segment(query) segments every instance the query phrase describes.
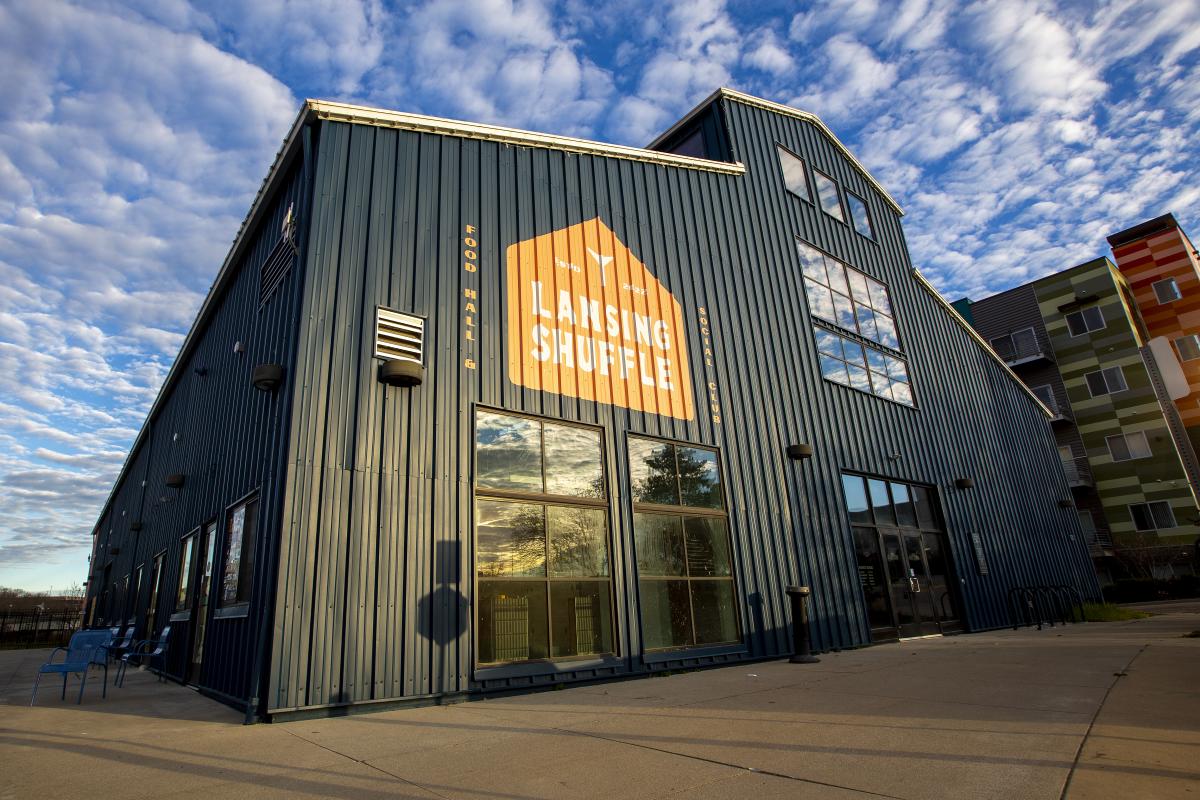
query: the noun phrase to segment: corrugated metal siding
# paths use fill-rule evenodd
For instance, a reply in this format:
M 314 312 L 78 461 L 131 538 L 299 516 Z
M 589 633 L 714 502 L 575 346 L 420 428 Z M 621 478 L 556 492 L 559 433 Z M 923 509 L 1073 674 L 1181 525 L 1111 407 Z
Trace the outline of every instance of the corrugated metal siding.
M 258 269 L 279 238 L 281 225 L 290 204 L 301 209 L 301 168 L 294 164 L 232 278 L 173 385 L 168 388 L 158 416 L 146 422 L 146 437 L 120 476 L 109 511 L 97 525 L 98 536 L 122 547 L 112 573 L 123 575 L 144 563 L 146 574 L 137 606 L 139 628 L 144 629 L 152 563 L 155 554 L 165 551 L 156 615 L 156 629 L 169 622 L 179 582 L 180 539 L 207 521 L 219 520 L 210 610 L 216 607 L 224 548 L 223 513 L 233 502 L 256 490 L 261 494 L 254 591 L 248 617 L 209 620 L 200 686 L 229 700 L 245 700 L 257 693 L 250 689 L 252 661 L 258 651 L 258 623 L 274 592 L 266 562 L 266 548 L 279 524 L 272 497 L 284 447 L 282 418 L 288 410 L 286 387 L 273 394 L 254 390 L 249 379 L 256 363 L 279 363 L 290 369 L 300 282 L 291 274 L 260 309 Z M 192 620 L 173 620 L 168 672 L 182 678 L 189 655 Z M 166 476 L 182 473 L 187 479 L 182 489 L 167 488 Z M 144 523 L 140 534 L 130 533 L 128 522 L 136 517 Z M 243 355 L 233 352 L 238 340 L 246 346 Z
M 323 122 L 292 425 L 269 707 L 277 710 L 464 691 L 471 688 L 472 463 L 474 403 L 600 425 L 604 430 L 615 548 L 613 564 L 621 668 L 580 667 L 577 678 L 645 668 L 640 653 L 625 437 L 634 432 L 718 446 L 726 484 L 748 656 L 784 654 L 791 645 L 783 586 L 800 581 L 814 586 L 814 637 L 819 648 L 856 646 L 869 640 L 838 472 L 856 470 L 936 485 L 949 526 L 952 555 L 964 583 L 966 619 L 973 629 L 1006 624 L 1006 590 L 1014 584 L 1068 582 L 1091 594 L 1097 590 L 1073 510 L 1057 508 L 1059 497 L 1069 497 L 1049 426 L 1036 406 L 913 277 L 898 217 L 815 127 L 730 101 L 724 109 L 736 158 L 748 166 L 742 177 L 372 127 Z M 599 216 L 682 303 L 696 405 L 704 408 L 710 380 L 716 384 L 722 419 L 677 420 L 523 388 L 507 380 L 504 251 L 509 244 Z M 799 276 L 796 235 L 889 284 L 919 408 L 910 409 L 821 380 Z M 427 380 L 415 390 L 384 388 L 367 344 L 377 303 L 428 318 Z M 785 192 L 774 155 L 777 140 L 868 200 L 879 240 L 875 244 Z M 462 292 L 478 290 L 477 349 L 463 350 Z M 461 238 L 467 223 L 478 228 L 479 272 L 461 269 Z M 971 563 L 970 532 L 983 535 L 992 573 L 979 578 Z M 711 370 L 702 357 L 697 308 L 709 311 L 715 357 Z M 783 449 L 796 441 L 812 441 L 817 454 L 808 462 L 788 462 Z M 515 670 L 484 686 L 535 683 Z M 975 490 L 954 490 L 953 480 L 975 477 Z M 475 355 L 477 370 L 462 367 L 466 354 Z

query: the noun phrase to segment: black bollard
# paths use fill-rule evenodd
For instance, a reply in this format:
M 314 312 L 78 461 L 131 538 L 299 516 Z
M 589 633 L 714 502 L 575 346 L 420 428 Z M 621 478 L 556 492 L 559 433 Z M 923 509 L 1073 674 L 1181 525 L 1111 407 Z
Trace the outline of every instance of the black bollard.
M 790 663 L 817 663 L 820 659 L 813 655 L 811 649 L 808 612 L 807 611 L 807 599 L 812 590 L 806 586 L 788 586 L 785 590 L 790 599 L 792 610 L 795 653 L 790 659 Z

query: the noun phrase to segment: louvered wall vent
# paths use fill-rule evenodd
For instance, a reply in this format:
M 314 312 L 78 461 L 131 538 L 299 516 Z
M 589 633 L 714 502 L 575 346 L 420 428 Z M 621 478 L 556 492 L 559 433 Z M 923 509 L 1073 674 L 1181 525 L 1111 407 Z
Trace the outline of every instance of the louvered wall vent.
M 293 267 L 298 251 L 295 242 L 295 227 L 291 205 L 288 210 L 281 228 L 281 235 L 260 268 L 260 306 L 267 301 Z
M 388 385 L 413 386 L 421 383 L 423 376 L 423 359 L 424 319 L 384 308 L 377 308 L 375 338 L 375 357 L 384 359 L 379 378 Z

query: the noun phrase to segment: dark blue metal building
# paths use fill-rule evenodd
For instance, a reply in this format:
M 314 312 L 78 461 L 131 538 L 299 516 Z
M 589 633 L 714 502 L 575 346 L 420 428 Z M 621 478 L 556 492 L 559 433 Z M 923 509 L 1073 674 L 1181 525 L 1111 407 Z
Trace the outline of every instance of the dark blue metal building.
M 171 625 L 169 673 L 260 718 L 323 712 L 353 704 L 444 701 L 482 692 L 784 655 L 792 649 L 784 586 L 810 584 L 814 643 L 819 650 L 1004 626 L 1012 586 L 1066 584 L 1091 597 L 1098 592 L 1044 408 L 911 265 L 896 203 L 814 115 L 721 89 L 645 150 L 333 103 L 307 102 L 290 132 L 146 422 L 95 528 L 88 611 L 92 624 L 138 624 L 143 635 Z

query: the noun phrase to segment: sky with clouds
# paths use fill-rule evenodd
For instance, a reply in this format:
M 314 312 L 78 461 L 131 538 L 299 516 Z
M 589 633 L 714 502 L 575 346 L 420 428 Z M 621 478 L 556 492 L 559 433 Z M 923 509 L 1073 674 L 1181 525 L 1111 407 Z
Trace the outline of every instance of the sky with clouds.
M 818 113 L 906 209 L 905 227 L 914 261 L 949 298 L 986 295 L 1106 253 L 1105 235 L 1169 210 L 1199 233 L 1200 0 L 1063 1 L 855 0 L 803 3 L 768 0 L 608 0 L 459 0 L 394 4 L 368 0 L 88 0 L 0 0 L 0 520 L 0 585 L 59 589 L 85 577 L 90 529 L 154 396 L 303 97 L 334 99 L 643 146 L 716 87 L 727 86 Z

